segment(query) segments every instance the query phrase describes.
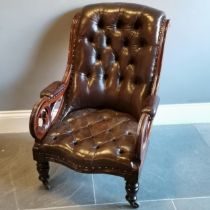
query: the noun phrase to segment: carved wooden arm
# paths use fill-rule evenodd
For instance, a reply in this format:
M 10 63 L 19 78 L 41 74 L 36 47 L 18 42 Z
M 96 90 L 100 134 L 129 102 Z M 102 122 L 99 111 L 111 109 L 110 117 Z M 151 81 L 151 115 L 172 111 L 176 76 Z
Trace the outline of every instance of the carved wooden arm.
M 160 100 L 158 96 L 154 95 L 150 95 L 150 96 L 146 98 L 143 108 L 141 112 L 144 113 L 145 113 L 149 114 L 151 118 L 154 118 L 155 115 L 159 104 L 159 100 Z
M 77 13 L 74 17 L 72 21 L 72 25 L 70 33 L 70 41 L 68 57 L 67 67 L 62 81 L 58 81 L 54 82 L 48 86 L 48 87 L 41 91 L 40 95 L 41 99 L 37 102 L 33 108 L 31 113 L 29 126 L 31 134 L 36 140 L 41 140 L 46 134 L 50 127 L 56 120 L 61 112 L 61 111 L 63 107 L 64 96 L 65 90 L 66 90 L 70 80 L 70 75 L 73 67 L 73 63 L 74 51 L 76 43 L 77 33 L 79 22 L 80 17 L 80 13 Z
M 66 86 L 63 82 L 57 81 L 51 84 L 41 92 L 41 98 L 35 105 L 32 110 L 32 112 L 30 118 L 30 124 L 29 122 L 30 127 L 30 131 L 32 135 L 35 139 L 40 140 L 44 137 L 47 132 L 49 128 L 57 118 L 58 117 L 63 105 L 63 97 L 66 87 Z
M 56 82 L 51 83 L 49 86 L 42 90 L 40 94 L 40 98 L 47 97 L 51 99 L 51 98 L 55 97 L 55 96 L 60 94 L 60 92 L 62 92 L 65 88 L 65 84 L 63 82 L 59 81 L 54 81 Z
M 159 77 L 161 69 L 163 52 L 164 51 L 164 47 L 166 35 L 169 23 L 169 20 L 165 20 L 161 28 L 161 34 L 163 33 L 162 39 L 159 39 L 159 46 L 161 46 L 158 51 L 157 62 L 157 64 L 154 78 L 151 90 L 151 94 L 145 101 L 143 108 L 141 112 L 140 119 L 138 125 L 137 133 L 139 137 L 137 144 L 139 144 L 137 146 L 136 157 L 137 161 L 143 162 L 145 155 L 147 149 L 149 136 L 152 122 L 157 110 L 159 103 L 159 97 L 156 95 L 158 87 L 159 81 Z
M 138 125 L 137 132 L 138 136 L 138 140 L 139 140 L 137 144 L 138 144 L 136 154 L 136 158 L 141 162 L 144 160 L 145 154 L 147 150 L 149 136 L 150 134 L 152 122 L 157 110 L 159 103 L 159 97 L 154 95 L 150 95 L 145 101 L 143 109 L 142 108 L 140 119 Z

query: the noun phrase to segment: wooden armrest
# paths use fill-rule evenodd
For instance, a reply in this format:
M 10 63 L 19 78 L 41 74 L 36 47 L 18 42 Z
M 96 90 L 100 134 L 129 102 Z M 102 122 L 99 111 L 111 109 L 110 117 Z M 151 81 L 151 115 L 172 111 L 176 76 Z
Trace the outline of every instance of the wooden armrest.
M 56 81 L 51 84 L 40 93 L 40 95 L 41 99 L 36 103 L 32 110 L 30 118 L 30 125 L 29 123 L 30 128 L 30 132 L 33 137 L 37 140 L 41 140 L 46 134 L 47 132 L 59 115 L 62 109 L 63 105 L 63 96 L 66 89 L 66 87 L 65 83 L 58 81 Z M 58 105 L 58 110 L 54 117 L 53 115 L 53 111 L 56 106 L 57 103 Z
M 159 97 L 155 95 L 150 95 L 146 100 L 144 104 L 143 108 L 141 112 L 144 113 L 145 113 L 149 114 L 152 119 L 155 115 L 159 104 Z
M 58 95 L 63 94 L 66 88 L 66 86 L 63 82 L 59 81 L 56 81 L 52 83 L 47 87 L 41 91 L 40 96 L 41 98 L 45 97 L 52 98 L 57 96 Z

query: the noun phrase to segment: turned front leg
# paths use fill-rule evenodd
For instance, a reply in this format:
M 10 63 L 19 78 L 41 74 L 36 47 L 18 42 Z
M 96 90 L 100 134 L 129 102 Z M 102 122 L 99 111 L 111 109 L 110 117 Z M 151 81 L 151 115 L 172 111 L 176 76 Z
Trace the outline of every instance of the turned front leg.
M 42 181 L 42 182 L 45 187 L 45 188 L 49 190 L 50 188 L 48 181 L 49 177 L 49 162 L 47 161 L 43 162 L 37 161 L 37 170 L 39 174 L 39 180 Z
M 139 206 L 139 204 L 137 202 L 137 193 L 139 189 L 139 187 L 138 178 L 137 180 L 135 179 L 126 179 L 126 184 L 125 188 L 127 193 L 126 197 L 125 197 L 128 202 L 130 203 L 131 207 L 136 208 L 140 207 Z

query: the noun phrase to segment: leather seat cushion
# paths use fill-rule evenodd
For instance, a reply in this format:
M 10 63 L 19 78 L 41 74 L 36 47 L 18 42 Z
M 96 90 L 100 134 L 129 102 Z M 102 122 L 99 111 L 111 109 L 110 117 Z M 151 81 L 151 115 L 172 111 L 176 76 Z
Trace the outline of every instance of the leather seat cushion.
M 132 116 L 128 114 L 107 109 L 81 109 L 73 112 L 66 116 L 63 120 L 52 127 L 44 139 L 40 149 L 46 154 L 53 156 L 58 156 L 64 160 L 74 165 L 74 167 L 81 168 L 81 170 L 87 169 L 89 171 L 105 170 L 111 169 L 128 170 L 128 171 L 137 169 L 135 162 L 135 151 L 137 140 L 137 121 Z

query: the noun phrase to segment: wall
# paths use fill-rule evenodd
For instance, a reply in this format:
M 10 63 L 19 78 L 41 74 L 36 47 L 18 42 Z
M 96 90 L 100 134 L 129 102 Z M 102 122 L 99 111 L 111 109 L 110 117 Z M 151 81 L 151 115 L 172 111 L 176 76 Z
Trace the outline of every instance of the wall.
M 34 102 L 38 99 L 40 90 L 53 81 L 61 79 L 65 69 L 69 32 L 72 16 L 76 10 L 86 4 L 90 3 L 101 2 L 98 0 L 79 0 L 75 1 L 65 0 L 20 0 L 16 1 L 10 0 L 0 0 L 0 101 L 0 110 L 8 110 L 31 109 Z M 159 95 L 161 96 L 161 104 L 201 102 L 210 102 L 210 59 L 209 55 L 210 43 L 210 29 L 209 25 L 210 15 L 210 2 L 206 0 L 195 1 L 191 0 L 179 0 L 175 1 L 169 0 L 150 0 L 132 1 L 128 1 L 149 5 L 164 10 L 171 21 L 171 26 L 168 34 L 165 52 Z

